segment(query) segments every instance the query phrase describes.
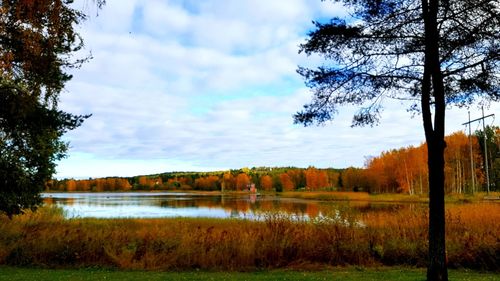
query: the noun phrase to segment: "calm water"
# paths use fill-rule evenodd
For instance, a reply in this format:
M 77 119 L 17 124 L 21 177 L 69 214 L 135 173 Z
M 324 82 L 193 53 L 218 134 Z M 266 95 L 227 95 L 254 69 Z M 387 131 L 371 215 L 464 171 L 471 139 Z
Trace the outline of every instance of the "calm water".
M 63 208 L 68 218 L 79 217 L 112 218 L 151 218 L 174 217 L 201 217 L 224 218 L 244 218 L 255 219 L 267 212 L 284 212 L 292 216 L 307 218 L 321 216 L 326 213 L 330 214 L 344 208 L 355 208 L 361 212 L 375 209 L 397 209 L 403 207 L 399 205 L 373 205 L 366 202 L 349 203 L 345 202 L 324 202 L 313 200 L 286 198 L 281 198 L 277 196 L 245 195 L 204 195 L 189 193 L 132 192 L 126 193 L 115 192 L 111 193 L 43 193 L 45 204 L 54 204 Z

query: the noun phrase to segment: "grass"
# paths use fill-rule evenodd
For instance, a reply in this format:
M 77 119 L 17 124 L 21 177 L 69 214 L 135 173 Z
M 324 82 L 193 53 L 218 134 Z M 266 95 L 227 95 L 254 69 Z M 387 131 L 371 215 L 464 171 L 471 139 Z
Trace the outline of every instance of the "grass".
M 287 192 L 276 193 L 281 197 L 288 197 L 305 199 L 328 200 L 336 201 L 341 200 L 339 201 L 348 200 L 355 200 L 366 201 L 370 200 L 370 195 L 365 192 L 343 192 L 335 191 L 337 192 L 325 191 L 289 191 Z
M 212 272 L 202 271 L 180 272 L 136 271 L 122 271 L 99 269 L 80 269 L 76 270 L 66 269 L 47 269 L 4 267 L 0 267 L 0 280 L 18 281 L 25 280 L 51 281 L 66 280 L 78 281 L 89 280 L 115 280 L 119 281 L 136 280 L 149 280 L 153 281 L 158 280 L 334 280 L 352 281 L 359 280 L 378 280 L 421 281 L 425 280 L 425 269 L 403 268 L 389 268 L 367 269 L 350 267 L 346 268 L 334 268 L 326 270 L 316 271 L 300 271 L 280 270 L 245 272 Z M 450 280 L 463 281 L 489 281 L 500 280 L 499 275 L 492 273 L 484 273 L 472 271 L 456 270 L 450 270 L 449 273 Z
M 427 214 L 425 209 L 410 207 L 398 210 L 384 209 L 372 212 L 355 213 L 352 209 L 338 210 L 308 221 L 293 219 L 281 213 L 265 214 L 262 221 L 208 219 L 204 218 L 140 219 L 64 219 L 60 209 L 47 207 L 12 219 L 0 215 L 0 265 L 76 268 L 105 267 L 132 270 L 148 270 L 191 271 L 196 269 L 207 270 L 266 270 L 283 268 L 310 269 L 311 265 L 330 266 L 359 266 L 366 267 L 389 266 L 410 266 L 425 267 L 427 256 Z M 496 271 L 500 270 L 500 223 L 500 203 L 470 203 L 449 206 L 447 210 L 447 240 L 448 260 L 450 268 L 464 268 Z

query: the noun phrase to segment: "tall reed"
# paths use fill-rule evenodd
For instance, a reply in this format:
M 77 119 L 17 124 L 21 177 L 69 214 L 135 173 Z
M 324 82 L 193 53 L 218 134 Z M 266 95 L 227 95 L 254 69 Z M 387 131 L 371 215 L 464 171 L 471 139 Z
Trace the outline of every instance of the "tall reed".
M 427 214 L 424 208 L 407 208 L 397 211 L 385 211 L 357 213 L 344 209 L 308 220 L 296 218 L 280 213 L 268 213 L 263 215 L 261 220 L 205 219 L 178 218 L 174 219 L 65 219 L 59 209 L 43 208 L 37 212 L 18 216 L 11 220 L 6 217 L 0 217 L 0 264 L 45 266 L 50 267 L 84 267 L 95 266 L 131 269 L 172 270 L 208 269 L 213 270 L 249 270 L 258 268 L 307 267 L 314 265 L 356 265 L 363 266 L 396 265 L 425 266 L 427 254 Z M 500 236 L 500 204 L 467 204 L 450 206 L 447 211 L 447 230 L 448 260 L 450 267 L 461 267 L 490 270 L 499 270 Z

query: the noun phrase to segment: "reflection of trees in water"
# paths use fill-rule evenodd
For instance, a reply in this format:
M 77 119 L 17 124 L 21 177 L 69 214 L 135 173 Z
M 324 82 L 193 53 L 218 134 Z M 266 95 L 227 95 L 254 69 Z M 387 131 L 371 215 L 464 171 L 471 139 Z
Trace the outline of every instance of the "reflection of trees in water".
M 317 217 L 319 214 L 319 208 L 317 204 L 307 204 L 306 212 L 309 217 L 312 218 Z
M 281 212 L 293 215 L 299 217 L 306 217 L 313 218 L 335 213 L 345 213 L 351 215 L 361 215 L 365 213 L 385 213 L 398 212 L 408 210 L 425 209 L 425 204 L 415 203 L 376 203 L 365 201 L 323 201 L 283 198 L 272 196 L 256 196 L 255 194 L 238 196 L 229 195 L 213 196 L 165 196 L 161 195 L 155 196 L 136 196 L 132 195 L 124 196 L 115 196 L 109 195 L 98 196 L 86 195 L 67 198 L 47 197 L 44 199 L 47 204 L 70 205 L 102 206 L 107 207 L 148 206 L 156 206 L 164 208 L 173 208 L 177 209 L 188 208 L 205 208 L 223 210 L 232 217 L 243 217 L 247 215 L 252 216 L 256 214 L 270 212 L 268 213 Z
M 75 204 L 75 198 L 56 198 L 58 199 L 52 198 L 46 198 L 45 197 L 44 202 L 50 202 L 50 204 L 60 204 L 64 205 L 71 206 Z
M 54 198 L 50 197 L 47 197 L 43 198 L 43 200 L 44 204 L 51 205 L 55 204 L 55 202 Z
M 386 202 L 382 203 L 372 202 L 362 206 L 350 206 L 351 208 L 356 210 L 362 213 L 386 213 L 406 211 L 410 211 L 421 210 L 423 213 L 426 209 L 427 205 L 423 203 L 388 203 Z
M 113 207 L 142 206 L 160 206 L 162 197 L 156 196 L 123 196 L 103 195 L 95 196 L 95 194 L 91 194 L 89 195 L 78 195 L 74 197 L 52 197 L 44 198 L 45 202 L 50 202 L 53 204 L 70 206 L 74 205 L 78 205 L 102 207 Z
M 159 202 L 159 206 L 161 207 L 168 208 L 189 208 L 198 207 L 200 206 L 199 203 L 194 200 L 163 200 Z
M 64 205 L 71 206 L 75 204 L 75 199 L 73 198 L 55 198 L 51 196 L 49 197 L 47 197 L 43 198 L 43 200 L 44 204 L 51 205 Z
M 283 211 L 292 214 L 303 215 L 309 212 L 312 214 L 318 212 L 317 203 L 311 203 L 303 201 L 283 200 L 278 197 L 262 197 L 254 195 L 236 196 L 223 196 L 199 197 L 181 200 L 163 200 L 160 205 L 161 207 L 176 208 L 194 208 L 198 207 L 215 208 L 223 209 L 229 213 L 231 217 L 239 217 L 243 214 L 247 214 L 261 212 L 272 212 Z M 310 207 L 311 204 L 315 206 Z

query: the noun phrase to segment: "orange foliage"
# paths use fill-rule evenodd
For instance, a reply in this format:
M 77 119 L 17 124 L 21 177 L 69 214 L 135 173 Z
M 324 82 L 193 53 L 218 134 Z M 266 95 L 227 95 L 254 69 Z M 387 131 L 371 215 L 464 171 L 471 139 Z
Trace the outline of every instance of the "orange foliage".
M 329 185 L 338 189 L 339 187 L 339 185 L 340 173 L 333 171 L 328 171 L 327 173 L 328 177 L 328 182 L 331 184 Z
M 225 172 L 227 173 L 224 173 L 221 185 L 222 186 L 222 190 L 235 190 L 236 188 L 236 180 L 230 172 Z
M 423 144 L 417 147 L 412 146 L 405 148 L 383 152 L 380 156 L 369 159 L 366 164 L 366 171 L 369 182 L 370 192 L 380 193 L 387 192 L 397 192 L 413 194 L 419 193 L 423 194 L 428 192 L 427 149 L 427 145 Z M 445 151 L 445 189 L 447 193 L 462 193 L 468 191 L 472 191 L 472 177 L 470 155 L 469 138 L 462 132 L 457 132 L 446 137 L 445 140 L 447 144 Z M 484 180 L 484 176 L 481 170 L 482 157 L 479 150 L 479 145 L 476 137 L 471 137 L 474 166 L 474 180 L 477 186 L 481 184 Z
M 128 191 L 132 189 L 132 186 L 127 179 L 123 178 L 99 178 L 97 179 L 81 180 L 77 180 L 71 179 L 59 182 L 57 185 L 52 184 L 50 190 L 71 191 L 95 191 L 99 192 L 106 191 Z
M 158 187 L 162 186 L 162 179 L 158 177 L 159 178 L 151 178 L 144 176 L 140 176 L 138 180 L 139 185 L 143 187 L 146 187 L 150 189 L 158 188 Z
M 205 190 L 218 190 L 219 177 L 212 175 L 205 177 L 201 177 L 195 180 L 194 186 L 196 189 Z
M 292 170 L 288 170 L 287 173 L 292 181 L 296 189 L 297 188 L 305 187 L 305 178 L 303 170 L 299 169 L 290 169 Z
M 281 174 L 280 175 L 280 180 L 284 191 L 292 191 L 295 189 L 295 185 L 293 181 L 292 181 L 290 177 L 287 173 L 283 173 Z
M 91 189 L 91 184 L 90 180 L 78 180 L 76 183 L 76 190 L 81 191 L 90 191 Z
M 306 182 L 306 187 L 310 190 L 317 190 L 321 188 L 325 188 L 329 186 L 328 181 L 328 176 L 326 172 L 321 170 L 319 170 L 313 167 L 309 167 L 305 172 Z
M 66 182 L 66 191 L 73 192 L 71 191 L 76 191 L 76 181 L 72 179 L 71 179 Z
M 366 174 L 365 170 L 363 170 L 358 168 L 348 167 L 342 174 L 342 179 L 343 187 L 344 191 L 358 191 L 365 190 L 368 186 Z
M 445 186 L 447 192 L 463 193 L 470 184 L 471 179 L 471 175 L 470 152 L 469 139 L 463 132 L 457 132 L 445 138 L 447 145 L 445 152 L 445 159 L 446 163 L 445 170 Z M 472 144 L 473 162 L 475 163 L 474 171 L 475 177 L 474 179 L 476 184 L 480 184 L 484 182 L 484 175 L 481 168 L 482 158 L 478 141 L 476 137 L 471 137 Z
M 260 178 L 260 185 L 263 190 L 267 191 L 271 191 L 273 187 L 273 182 L 272 177 L 268 175 L 265 175 Z
M 243 173 L 241 173 L 237 175 L 236 180 L 236 189 L 242 191 L 240 190 L 245 190 L 247 189 L 249 184 L 250 184 L 250 179 L 247 174 Z
M 116 182 L 115 180 L 116 186 L 116 190 L 128 191 L 132 189 L 132 186 L 127 179 L 121 178 L 116 178 Z
M 145 186 L 149 186 L 149 181 L 147 177 L 145 176 L 140 176 L 138 179 L 139 186 L 140 185 Z

